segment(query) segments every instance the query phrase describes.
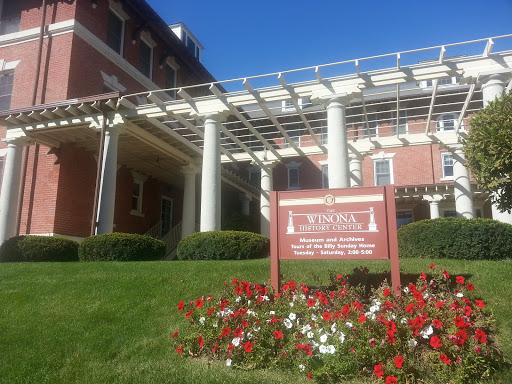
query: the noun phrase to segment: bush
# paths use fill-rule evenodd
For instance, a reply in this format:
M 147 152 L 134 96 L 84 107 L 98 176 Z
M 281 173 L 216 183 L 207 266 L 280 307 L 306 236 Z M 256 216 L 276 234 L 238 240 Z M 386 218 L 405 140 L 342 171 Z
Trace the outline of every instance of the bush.
M 166 249 L 165 243 L 160 240 L 151 237 L 136 234 L 120 233 L 112 233 L 87 237 L 80 245 L 78 252 L 79 257 L 81 261 L 143 261 L 160 260 L 165 257 Z
M 420 221 L 403 226 L 398 231 L 398 241 L 400 257 L 439 258 L 446 258 L 476 260 L 499 260 L 508 259 L 512 253 L 512 225 L 489 219 L 469 219 L 440 218 Z
M 248 232 L 259 233 L 260 227 L 259 221 L 259 217 L 252 215 L 246 215 L 239 213 L 235 213 L 229 217 L 222 226 L 222 230 L 227 231 L 243 231 Z
M 4 242 L 0 248 L 0 261 L 5 262 L 59 262 L 78 261 L 78 250 L 79 244 L 75 241 L 61 237 L 41 236 L 31 235 L 29 236 L 24 235 L 11 238 Z
M 236 231 L 211 231 L 209 232 L 198 232 L 187 237 L 179 243 L 177 251 L 177 258 L 180 260 L 239 260 L 261 258 L 268 256 L 270 248 L 270 242 L 269 238 L 255 233 Z

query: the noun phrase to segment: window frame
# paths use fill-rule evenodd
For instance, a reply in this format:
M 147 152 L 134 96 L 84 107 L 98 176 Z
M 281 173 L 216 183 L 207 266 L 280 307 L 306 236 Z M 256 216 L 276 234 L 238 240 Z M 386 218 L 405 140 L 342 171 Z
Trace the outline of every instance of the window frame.
M 460 116 L 456 113 L 444 113 L 440 115 L 439 115 L 437 119 L 436 120 L 436 131 L 439 132 L 446 132 L 455 131 L 456 122 L 458 121 L 459 117 Z M 453 127 L 450 129 L 446 129 L 445 124 L 446 121 L 450 121 L 453 123 Z M 448 116 L 453 116 L 453 119 L 449 119 L 445 118 Z
M 21 28 L 21 9 L 19 14 L 20 15 L 16 14 L 16 17 L 12 16 L 8 19 L 4 17 L 4 8 L 7 4 L 7 0 L 0 0 L 0 36 L 8 35 L 9 34 L 16 33 L 20 32 Z M 3 27 L 1 22 L 5 19 L 6 20 L 16 20 L 16 29 L 8 32 L 4 32 L 5 24 Z M 11 26 L 11 24 L 8 25 Z
M 171 88 L 177 88 L 178 74 L 178 69 L 174 66 L 172 65 L 168 62 L 166 62 L 165 67 L 165 87 L 166 89 Z M 174 73 L 173 87 L 168 86 L 168 72 L 170 68 Z M 177 98 L 177 92 L 178 91 L 174 90 L 173 91 L 169 91 L 165 92 L 174 100 L 178 99 Z
M 288 185 L 287 190 L 299 190 L 301 189 L 300 184 L 300 168 L 302 164 L 303 163 L 298 163 L 294 161 L 290 163 L 286 164 L 287 171 Z M 295 184 L 291 184 L 291 178 L 292 180 L 291 174 L 293 173 L 296 172 L 296 186 Z
M 322 180 L 322 188 L 325 189 L 329 189 L 328 167 L 328 164 L 321 164 Z
M 379 127 L 378 112 L 371 112 L 366 114 L 366 116 L 368 123 L 368 127 L 365 120 L 363 123 L 363 136 L 366 138 L 370 138 L 378 137 L 379 135 Z M 374 134 L 371 133 L 371 130 L 375 130 Z M 372 125 L 375 124 L 374 128 Z M 373 117 L 372 119 L 369 117 Z
M 414 222 L 414 210 L 410 209 L 399 209 L 401 210 L 397 210 L 396 213 L 397 228 L 398 230 L 401 226 L 409 224 Z M 405 213 L 410 213 L 410 217 L 411 221 L 403 224 L 399 225 L 399 220 L 398 216 L 399 214 L 403 214 Z M 409 218 L 404 218 L 407 219 Z
M 10 87 L 10 92 L 9 94 L 7 93 L 4 95 L 0 93 L 0 98 L 3 99 L 3 98 L 8 99 L 8 107 L 5 109 L 0 109 L 0 111 L 6 111 L 10 109 L 11 109 L 11 105 L 13 92 L 14 78 L 14 70 L 8 70 L 0 72 L 0 77 L 9 76 L 10 76 L 10 84 L 6 84 L 6 89 Z M 0 87 L 1 91 L 2 87 Z
M 143 38 L 141 36 L 139 44 L 139 59 L 138 68 L 139 72 L 140 72 L 149 79 L 152 80 L 153 70 L 154 48 L 152 44 L 151 44 Z M 148 74 L 143 71 L 142 64 L 142 58 L 143 60 L 142 51 L 142 46 L 145 45 L 149 48 L 149 72 Z
M 406 135 L 409 133 L 408 120 L 408 111 L 402 108 L 399 112 L 400 115 L 404 114 L 404 116 L 399 116 L 398 120 L 397 117 L 397 111 L 395 110 L 392 111 L 392 120 L 391 118 L 392 134 L 394 136 L 398 134 L 399 135 Z M 401 125 L 405 125 L 405 132 L 400 132 L 400 126 L 403 126 Z M 401 124 L 401 119 L 405 119 L 405 124 Z
M 441 181 L 452 180 L 454 180 L 453 169 L 453 164 L 454 160 L 453 155 L 451 152 L 442 152 L 441 155 L 441 160 L 442 176 Z M 445 165 L 445 159 L 448 155 L 449 156 L 452 158 L 452 166 L 451 164 L 452 170 L 452 175 L 446 175 L 446 171 L 445 166 L 449 166 L 450 165 Z
M 131 171 L 133 179 L 131 192 L 130 209 L 130 214 L 136 216 L 144 217 L 143 210 L 144 184 L 148 177 L 137 172 Z M 133 185 L 139 185 L 139 196 L 136 196 L 133 193 Z M 137 207 L 135 210 L 133 207 L 133 198 L 135 197 L 137 198 Z

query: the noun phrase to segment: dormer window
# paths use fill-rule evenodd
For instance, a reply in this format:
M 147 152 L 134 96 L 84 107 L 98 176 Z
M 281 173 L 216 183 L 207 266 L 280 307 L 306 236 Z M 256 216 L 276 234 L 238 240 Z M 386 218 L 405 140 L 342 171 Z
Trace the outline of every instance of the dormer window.
M 442 78 L 438 79 L 438 86 L 457 85 L 460 83 L 461 77 L 445 77 L 447 78 Z M 433 87 L 434 80 L 425 80 L 417 83 L 421 88 L 429 88 Z
M 443 114 L 439 116 L 436 122 L 436 128 L 438 132 L 450 131 L 454 131 L 456 122 L 458 119 L 458 114 L 448 113 L 447 114 Z
M 169 26 L 175 34 L 184 44 L 188 50 L 193 56 L 199 60 L 201 59 L 201 52 L 204 48 L 190 31 L 183 23 L 178 23 Z
M 20 24 L 22 7 L 24 6 L 24 2 L 20 1 L 4 0 L 0 2 L 0 35 L 18 32 L 20 31 Z
M 296 110 L 293 103 L 291 99 L 287 99 L 289 100 L 283 100 L 282 103 L 282 112 L 287 112 L 287 111 L 291 112 Z M 309 98 L 299 98 L 298 97 L 297 102 L 300 108 L 303 109 L 311 103 Z

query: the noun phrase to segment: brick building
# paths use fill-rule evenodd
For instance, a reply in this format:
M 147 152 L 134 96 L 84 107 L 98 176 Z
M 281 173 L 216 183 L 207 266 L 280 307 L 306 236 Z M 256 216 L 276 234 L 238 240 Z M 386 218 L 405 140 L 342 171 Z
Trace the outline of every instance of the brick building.
M 4 165 L 0 205 L 0 241 L 19 233 L 63 235 L 79 239 L 94 233 L 121 231 L 180 237 L 195 232 L 198 220 L 202 231 L 220 229 L 221 222 L 233 212 L 260 213 L 262 233 L 268 234 L 269 209 L 268 191 L 395 184 L 398 225 L 434 216 L 497 217 L 507 222 L 510 218 L 493 210 L 486 192 L 478 190 L 464 165 L 461 143 L 473 113 L 511 86 L 512 51 L 492 48 L 508 36 L 467 43 L 467 55 L 450 56 L 451 45 L 428 48 L 433 60 L 405 60 L 409 52 L 383 55 L 396 63 L 364 70 L 364 63 L 380 57 L 355 60 L 229 82 L 216 82 L 199 61 L 202 45 L 182 23 L 168 27 L 143 0 L 27 0 L 14 3 L 2 1 L 0 20 L 0 115 L 5 143 L 0 151 Z

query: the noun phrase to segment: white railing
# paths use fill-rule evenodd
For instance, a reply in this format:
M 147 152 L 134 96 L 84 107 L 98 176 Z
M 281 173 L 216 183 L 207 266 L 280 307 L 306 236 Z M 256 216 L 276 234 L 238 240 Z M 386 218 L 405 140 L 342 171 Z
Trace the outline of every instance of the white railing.
M 177 225 L 172 228 L 169 232 L 164 235 L 161 239 L 167 246 L 167 250 L 166 255 L 167 256 L 176 248 L 178 244 L 181 239 L 182 226 L 182 222 L 179 222 Z
M 155 238 L 160 239 L 161 231 L 161 221 L 158 221 L 157 223 L 144 233 L 145 236 L 149 236 Z

